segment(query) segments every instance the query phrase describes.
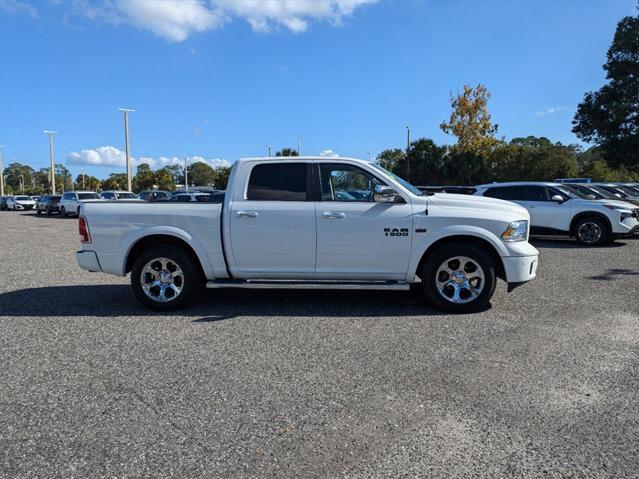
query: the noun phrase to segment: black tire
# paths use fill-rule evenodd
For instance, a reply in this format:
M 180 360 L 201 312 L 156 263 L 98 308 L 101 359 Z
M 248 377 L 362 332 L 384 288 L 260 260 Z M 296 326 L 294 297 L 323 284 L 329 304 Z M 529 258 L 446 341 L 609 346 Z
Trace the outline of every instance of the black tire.
M 143 252 L 134 262 L 131 274 L 131 284 L 136 298 L 147 308 L 158 311 L 171 311 L 179 309 L 189 304 L 195 296 L 201 292 L 204 281 L 195 259 L 182 248 L 171 245 L 158 245 Z M 145 278 L 149 274 L 144 271 L 146 266 L 154 260 L 158 262 L 160 258 L 168 259 L 182 271 L 182 280 L 180 285 L 181 291 L 166 302 L 154 299 L 150 296 L 160 297 L 160 286 L 149 289 L 151 296 L 147 295 L 142 286 L 143 281 L 147 284 L 151 283 L 154 278 Z M 172 267 L 169 263 L 167 271 Z M 177 282 L 177 277 L 172 279 Z M 167 287 L 166 295 L 170 288 Z
M 52 213 L 51 209 L 49 208 L 51 207 L 47 207 L 46 212 L 46 213 L 49 217 Z
M 60 214 L 61 216 L 66 217 L 67 215 L 66 210 L 62 205 L 60 208 Z
M 574 227 L 574 234 L 578 243 L 585 246 L 599 246 L 610 242 L 611 236 L 607 224 L 603 219 L 596 217 L 587 217 L 579 220 Z
M 451 243 L 438 249 L 431 254 L 423 264 L 420 274 L 422 287 L 426 297 L 430 303 L 440 309 L 457 313 L 472 313 L 482 311 L 487 307 L 496 287 L 496 266 L 493 259 L 482 249 L 466 243 Z M 455 302 L 454 297 L 459 288 L 458 302 Z M 453 274 L 440 270 L 440 268 L 448 268 Z M 463 263 L 455 258 L 463 258 L 469 259 Z M 466 285 L 479 292 L 473 293 Z M 471 278 L 465 282 L 461 282 L 463 278 Z
M 80 207 L 78 207 L 77 210 L 77 215 L 79 218 L 80 214 Z
M 41 210 L 40 209 L 36 209 L 36 214 L 39 215 L 41 214 Z

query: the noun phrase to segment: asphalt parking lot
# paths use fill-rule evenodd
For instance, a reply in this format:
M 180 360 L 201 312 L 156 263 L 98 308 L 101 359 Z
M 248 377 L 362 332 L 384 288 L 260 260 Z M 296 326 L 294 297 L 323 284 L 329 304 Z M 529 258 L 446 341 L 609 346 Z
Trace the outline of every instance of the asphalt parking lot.
M 151 314 L 136 303 L 126 279 L 85 272 L 76 267 L 74 252 L 78 245 L 77 220 L 2 211 L 0 215 L 0 468 L 4 477 L 482 477 L 639 477 L 639 240 L 622 240 L 604 248 L 584 249 L 567 240 L 533 242 L 542 251 L 537 280 L 508 294 L 501 282 L 490 309 L 478 315 L 449 316 L 427 307 L 415 292 L 212 291 L 190 309 L 174 314 Z

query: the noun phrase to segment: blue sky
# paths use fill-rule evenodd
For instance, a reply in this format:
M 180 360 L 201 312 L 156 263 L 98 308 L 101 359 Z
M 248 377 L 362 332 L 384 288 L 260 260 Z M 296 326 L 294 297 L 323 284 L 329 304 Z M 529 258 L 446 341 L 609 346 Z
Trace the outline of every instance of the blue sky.
M 577 141 L 570 131 L 572 116 L 585 91 L 599 88 L 604 82 L 603 64 L 619 18 L 636 12 L 635 0 L 576 1 L 275 0 L 127 1 L 121 0 L 27 2 L 19 0 L 0 0 L 0 144 L 4 144 L 5 167 L 13 158 L 37 169 L 48 165 L 48 140 L 42 129 L 57 129 L 55 156 L 76 174 L 83 170 L 100 177 L 120 171 L 124 146 L 122 114 L 115 107 L 126 106 L 138 110 L 130 116 L 131 154 L 159 166 L 185 157 L 206 159 L 211 164 L 265 154 L 268 148 L 297 147 L 297 137 L 303 137 L 303 154 L 319 154 L 325 150 L 363 158 L 390 147 L 405 147 L 405 126 L 410 124 L 413 137 L 430 137 L 438 143 L 455 143 L 438 126 L 450 114 L 449 93 L 459 91 L 464 84 L 485 83 L 493 95 L 488 107 L 505 138 L 533 134 L 568 143 Z

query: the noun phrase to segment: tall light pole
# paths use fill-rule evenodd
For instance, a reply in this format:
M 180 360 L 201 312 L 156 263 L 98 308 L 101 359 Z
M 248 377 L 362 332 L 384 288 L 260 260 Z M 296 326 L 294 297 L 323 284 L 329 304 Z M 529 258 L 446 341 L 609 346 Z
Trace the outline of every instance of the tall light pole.
M 19 175 L 20 182 L 21 188 L 21 193 L 24 194 L 24 179 L 23 175 Z
M 409 155 L 410 149 L 410 127 L 406 125 L 407 133 L 407 144 L 406 155 L 407 169 L 406 176 L 407 176 L 406 180 L 410 183 L 410 159 Z
M 0 196 L 4 196 L 4 171 L 3 160 L 2 149 L 6 147 L 4 145 L 0 145 Z
M 82 184 L 82 189 L 85 190 L 85 177 L 84 173 L 83 168 L 81 168 Z
M 53 139 L 53 135 L 58 133 L 57 131 L 49 130 L 44 130 L 44 133 L 47 133 L 49 135 L 50 157 L 50 171 L 51 191 L 51 195 L 55 195 L 56 191 L 55 186 L 55 177 L 54 158 Z
M 298 156 L 302 156 L 301 151 L 301 146 L 303 141 L 303 137 L 299 137 L 298 140 Z
M 132 191 L 132 176 L 130 156 L 129 145 L 128 119 L 128 112 L 133 112 L 136 110 L 125 108 L 117 108 L 124 113 L 124 118 L 125 140 L 126 168 L 127 174 L 127 191 Z
M 268 157 L 269 157 L 273 156 L 271 154 L 271 145 L 268 145 Z
M 185 191 L 189 192 L 188 191 L 188 159 L 189 158 L 185 157 L 184 162 L 184 169 L 185 187 Z

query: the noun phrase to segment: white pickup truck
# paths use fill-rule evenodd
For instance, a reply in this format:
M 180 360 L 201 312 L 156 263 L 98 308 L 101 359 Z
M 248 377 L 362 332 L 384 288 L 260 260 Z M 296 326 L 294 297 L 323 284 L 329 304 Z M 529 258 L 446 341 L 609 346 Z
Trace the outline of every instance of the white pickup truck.
M 238 160 L 233 166 L 225 196 L 212 196 L 212 202 L 173 203 L 169 202 L 145 203 L 121 201 L 86 202 L 81 207 L 79 223 L 82 247 L 76 257 L 81 268 L 123 276 L 130 272 L 133 291 L 142 303 L 155 310 L 172 310 L 187 305 L 201 288 L 292 288 L 409 289 L 412 283 L 419 283 L 429 301 L 438 308 L 458 312 L 474 312 L 485 308 L 493 294 L 498 277 L 507 282 L 509 290 L 535 277 L 539 252 L 528 243 L 529 215 L 525 208 L 497 199 L 451 194 L 424 194 L 409 183 L 373 163 L 349 158 L 294 157 L 290 158 L 251 158 Z

